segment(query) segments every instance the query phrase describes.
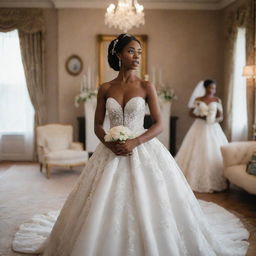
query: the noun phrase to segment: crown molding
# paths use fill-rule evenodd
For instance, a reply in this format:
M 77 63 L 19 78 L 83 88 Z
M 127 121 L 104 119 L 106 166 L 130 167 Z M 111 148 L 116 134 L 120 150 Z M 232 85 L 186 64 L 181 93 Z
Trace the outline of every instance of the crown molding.
M 91 0 L 87 1 L 83 0 L 39 0 L 35 1 L 29 0 L 22 1 L 18 0 L 0 0 L 0 8 L 57 8 L 55 9 L 64 8 L 91 8 L 106 9 L 110 2 L 114 2 L 118 0 L 102 1 L 95 1 Z M 199 1 L 191 2 L 170 2 L 166 1 L 158 2 L 151 1 L 149 2 L 145 2 L 141 1 L 141 4 L 143 4 L 146 10 L 149 9 L 174 10 L 219 10 L 224 8 L 237 0 L 220 0 L 216 1 L 207 3 Z
M 165 1 L 161 2 L 148 2 L 144 4 L 145 9 L 160 9 L 179 10 L 220 10 L 224 8 L 232 3 L 236 1 L 237 0 L 219 0 L 221 1 L 211 2 L 206 3 L 204 2 L 196 1 L 192 3 L 193 2 L 169 2 Z
M 23 1 L 17 0 L 0 0 L 0 8 L 54 8 L 54 6 L 53 1 L 49 0 L 48 1 L 46 0 L 30 1 L 28 0 Z

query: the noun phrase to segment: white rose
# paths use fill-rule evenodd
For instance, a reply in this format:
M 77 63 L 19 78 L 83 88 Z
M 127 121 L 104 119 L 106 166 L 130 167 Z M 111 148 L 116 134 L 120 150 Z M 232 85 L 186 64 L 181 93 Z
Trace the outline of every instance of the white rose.
M 110 134 L 108 133 L 104 136 L 104 140 L 107 142 L 108 142 L 112 141 L 112 138 Z
M 104 137 L 104 140 L 107 141 L 116 141 L 121 140 L 119 141 L 124 141 L 130 138 L 132 138 L 132 133 L 129 128 L 122 126 L 115 126 L 110 129 Z

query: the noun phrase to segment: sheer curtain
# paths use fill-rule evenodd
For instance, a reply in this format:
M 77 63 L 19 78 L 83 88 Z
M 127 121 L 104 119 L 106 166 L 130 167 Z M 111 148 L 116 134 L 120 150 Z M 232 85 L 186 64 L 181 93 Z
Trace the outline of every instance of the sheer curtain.
M 232 110 L 232 114 L 231 137 L 231 141 L 241 141 L 248 140 L 248 130 L 247 107 L 246 83 L 246 79 L 242 75 L 242 70 L 245 65 L 246 61 L 246 28 L 238 28 L 234 51 L 234 56 L 233 79 L 233 87 Z
M 27 88 L 21 56 L 19 37 L 17 29 L 12 31 L 4 33 L 0 32 L 0 160 L 32 160 L 34 140 L 34 110 L 30 100 Z

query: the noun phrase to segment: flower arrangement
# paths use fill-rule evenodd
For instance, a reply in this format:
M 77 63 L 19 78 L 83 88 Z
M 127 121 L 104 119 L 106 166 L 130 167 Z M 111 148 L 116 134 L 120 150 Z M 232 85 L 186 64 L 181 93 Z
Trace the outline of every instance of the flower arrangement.
M 158 90 L 157 91 L 157 95 L 163 99 L 167 101 L 168 101 L 172 102 L 170 101 L 175 100 L 177 99 L 177 97 L 173 89 L 168 87 L 162 87 Z
M 90 67 L 88 67 L 87 74 L 82 75 L 82 79 L 80 85 L 80 94 L 76 95 L 74 101 L 75 106 L 78 107 L 79 107 L 80 103 L 85 102 L 88 100 L 97 96 L 98 90 L 93 85 L 95 84 L 92 78 L 93 78 L 92 75 L 93 73 Z
M 145 80 L 148 81 L 150 80 L 153 84 L 157 86 L 157 93 L 158 97 L 166 101 L 168 101 L 170 102 L 177 99 L 177 97 L 173 89 L 169 87 L 165 81 L 163 79 L 163 73 L 161 68 L 157 68 L 153 67 L 152 66 L 150 79 L 149 80 L 149 76 L 147 73 L 144 77 Z
M 111 142 L 118 141 L 123 142 L 134 137 L 130 129 L 127 127 L 120 125 L 121 126 L 116 126 L 111 128 L 104 137 L 104 140 L 107 142 Z
M 98 90 L 96 89 L 94 89 L 84 88 L 82 92 L 79 94 L 75 96 L 75 106 L 78 107 L 79 107 L 79 106 L 81 102 L 85 102 L 89 99 L 94 98 L 92 97 L 97 97 Z

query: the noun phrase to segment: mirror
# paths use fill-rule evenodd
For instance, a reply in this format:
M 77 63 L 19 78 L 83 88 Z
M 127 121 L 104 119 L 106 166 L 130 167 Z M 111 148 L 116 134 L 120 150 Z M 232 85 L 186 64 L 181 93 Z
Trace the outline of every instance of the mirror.
M 113 70 L 109 67 L 107 57 L 108 47 L 111 41 L 115 39 L 117 35 L 99 35 L 98 38 L 98 51 L 99 57 L 98 78 L 98 84 L 101 84 L 107 81 L 109 81 L 116 77 L 118 72 Z M 137 71 L 137 75 L 142 78 L 144 78 L 145 74 L 147 74 L 147 35 L 135 35 L 135 36 L 141 43 L 142 49 L 141 64 L 139 70 Z

